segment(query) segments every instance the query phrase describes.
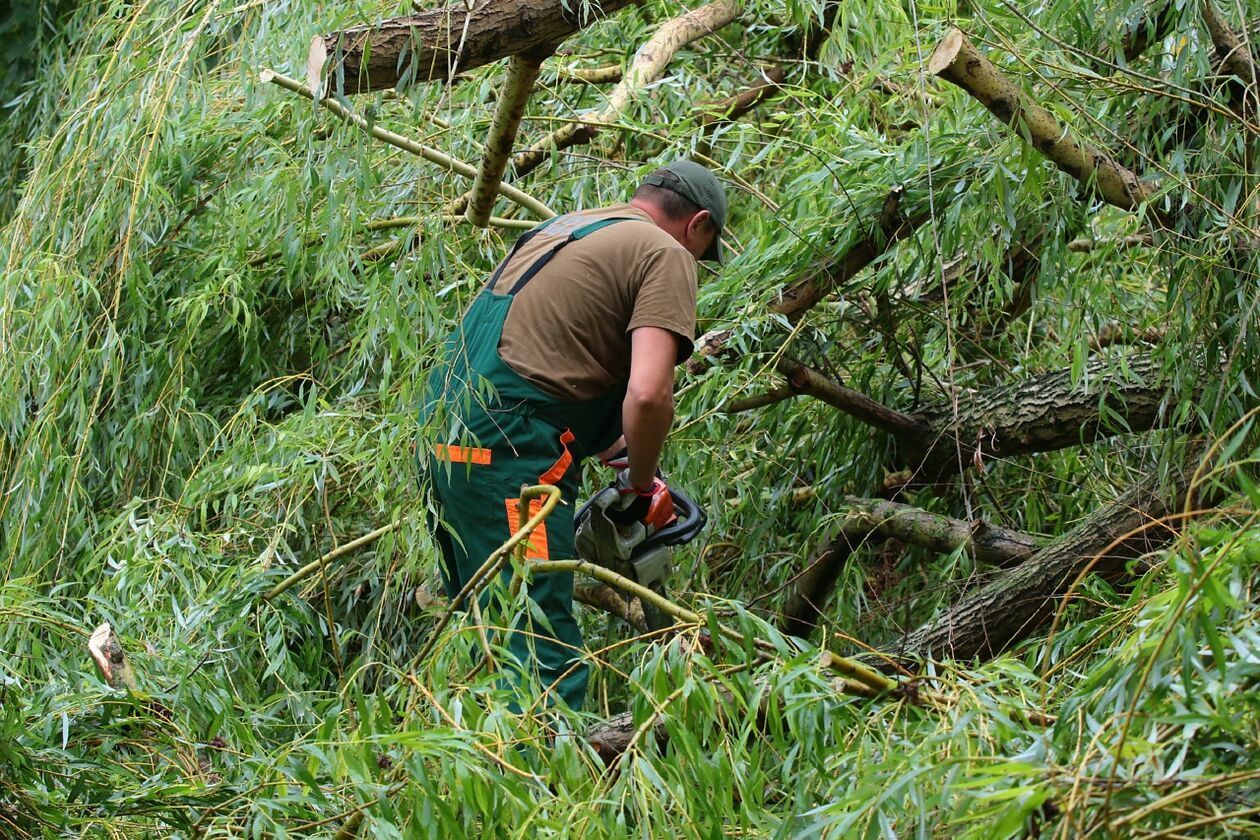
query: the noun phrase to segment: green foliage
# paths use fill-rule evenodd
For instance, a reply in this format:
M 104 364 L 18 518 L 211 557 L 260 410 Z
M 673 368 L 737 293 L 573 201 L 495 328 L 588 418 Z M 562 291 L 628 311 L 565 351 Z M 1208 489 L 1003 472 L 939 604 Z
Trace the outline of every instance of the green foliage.
M 1128 73 L 1094 69 L 1080 50 L 1114 50 L 1143 2 L 1041 3 L 1027 22 L 1006 2 L 843 3 L 816 62 L 789 61 L 782 91 L 738 122 L 702 129 L 697 104 L 743 90 L 793 35 L 827 18 L 824 2 L 758 0 L 737 24 L 682 50 L 667 76 L 590 146 L 562 155 L 515 184 L 559 211 L 621 200 L 656 161 L 700 152 L 717 162 L 733 196 L 728 267 L 701 276 L 701 328 L 731 328 L 738 357 L 720 371 L 684 377 L 666 468 L 711 510 L 705 541 L 679 553 L 675 587 L 710 618 L 775 644 L 774 658 L 725 642 L 707 655 L 638 640 L 593 609 L 582 616 L 596 670 L 588 715 L 511 715 L 519 696 L 473 665 L 477 626 L 460 618 L 419 662 L 435 618 L 412 594 L 436 585 L 435 554 L 413 465 L 418 389 L 433 353 L 513 234 L 444 222 L 441 208 L 470 184 L 365 135 L 257 77 L 264 66 L 297 76 L 312 35 L 405 11 L 399 3 L 232 3 L 215 0 L 17 6 L 0 24 L 37 32 L 20 60 L 35 68 L 0 127 L 0 162 L 19 179 L 0 185 L 0 781 L 0 834 L 22 836 L 328 836 L 361 817 L 361 836 L 1013 836 L 1154 833 L 1241 837 L 1256 829 L 1260 546 L 1253 428 L 1235 423 L 1256 405 L 1257 307 L 1255 237 L 1254 127 L 1232 112 L 1194 3 Z M 922 508 L 1055 537 L 1148 472 L 1179 463 L 1189 427 L 1223 441 L 1202 481 L 1224 501 L 1215 520 L 1183 532 L 1128 589 L 1087 578 L 1064 604 L 1055 630 L 988 664 L 934 663 L 925 679 L 952 701 L 945 709 L 845 697 L 818 668 L 816 650 L 783 640 L 774 626 L 783 595 L 844 514 L 843 495 L 875 495 L 896 455 L 886 437 L 806 397 L 735 415 L 726 406 L 776 385 L 767 356 L 790 339 L 790 353 L 847 385 L 905 412 L 1061 367 L 1084 372 L 1094 336 L 1112 327 L 1160 333 L 1169 429 L 1059 453 L 991 462 L 985 472 L 913 497 Z M 1125 247 L 1143 220 L 1103 207 L 962 92 L 918 72 L 950 24 L 964 25 L 993 61 L 1068 125 L 1165 187 L 1167 208 L 1196 207 L 1152 247 Z M 887 648 L 993 572 L 961 552 L 942 557 L 915 549 L 886 557 L 855 551 L 825 622 L 829 646 L 840 652 Z M 477 161 L 503 67 L 492 64 L 455 83 L 349 100 L 357 114 L 464 160 Z M 624 61 L 679 4 L 654 0 L 578 34 L 545 67 L 521 136 L 533 140 L 572 114 L 603 107 L 605 89 L 561 81 L 557 68 Z M 866 240 L 896 187 L 900 214 L 931 219 L 794 324 L 766 313 L 778 292 Z M 116 628 L 141 682 L 134 693 L 107 687 L 86 656 L 87 634 L 104 620 Z M 628 707 L 645 733 L 613 773 L 574 731 Z M 295 569 L 395 519 L 402 527 L 271 602 L 260 596 Z M 1025 312 L 1008 265 L 1016 244 L 1037 243 L 1036 290 Z M 1130 347 L 1096 351 L 1122 368 Z M 660 712 L 667 746 L 649 731 Z M 501 200 L 495 215 L 525 215 Z

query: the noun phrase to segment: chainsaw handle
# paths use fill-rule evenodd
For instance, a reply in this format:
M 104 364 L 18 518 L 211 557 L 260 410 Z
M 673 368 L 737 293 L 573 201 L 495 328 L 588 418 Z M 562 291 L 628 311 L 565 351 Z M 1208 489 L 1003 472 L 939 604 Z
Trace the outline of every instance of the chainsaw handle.
M 665 545 L 670 546 L 686 543 L 694 539 L 707 523 L 707 515 L 703 508 L 692 500 L 685 492 L 676 487 L 670 486 L 669 490 L 673 501 L 677 520 L 649 537 L 645 542 L 645 546 Z

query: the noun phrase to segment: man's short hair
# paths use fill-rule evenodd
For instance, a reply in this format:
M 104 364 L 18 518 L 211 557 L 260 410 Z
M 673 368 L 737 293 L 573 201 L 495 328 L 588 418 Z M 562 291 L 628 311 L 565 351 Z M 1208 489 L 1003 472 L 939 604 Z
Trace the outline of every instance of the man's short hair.
M 638 186 L 632 198 L 649 201 L 661 209 L 664 215 L 671 220 L 678 220 L 684 218 L 688 218 L 698 212 L 702 208 L 677 192 L 666 188 L 647 184 Z

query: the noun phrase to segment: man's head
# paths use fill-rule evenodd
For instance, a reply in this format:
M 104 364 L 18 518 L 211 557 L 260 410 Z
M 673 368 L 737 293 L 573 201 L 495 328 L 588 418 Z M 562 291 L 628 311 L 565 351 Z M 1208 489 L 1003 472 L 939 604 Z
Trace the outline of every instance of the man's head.
M 631 203 L 646 211 L 662 229 L 669 233 L 696 258 L 721 262 L 720 238 L 726 221 L 727 199 L 722 185 L 706 167 L 688 160 L 678 160 L 646 176 L 634 194 Z

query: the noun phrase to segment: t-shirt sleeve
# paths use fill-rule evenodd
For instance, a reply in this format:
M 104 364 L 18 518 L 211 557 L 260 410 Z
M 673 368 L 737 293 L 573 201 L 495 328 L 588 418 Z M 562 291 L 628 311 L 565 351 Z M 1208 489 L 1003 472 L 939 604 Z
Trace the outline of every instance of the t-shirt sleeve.
M 697 271 L 693 257 L 681 247 L 665 247 L 651 252 L 641 260 L 635 277 L 639 282 L 627 328 L 627 333 L 638 327 L 650 326 L 667 329 L 679 337 L 679 363 L 691 355 L 696 329 Z

